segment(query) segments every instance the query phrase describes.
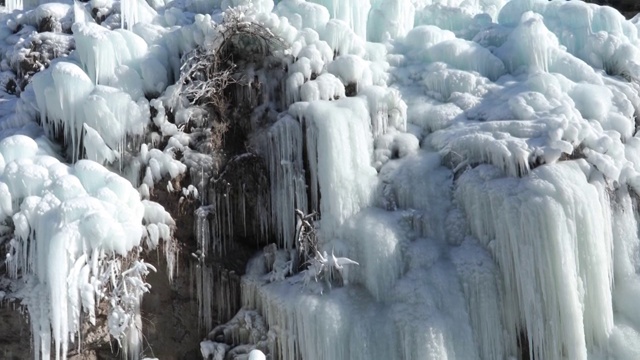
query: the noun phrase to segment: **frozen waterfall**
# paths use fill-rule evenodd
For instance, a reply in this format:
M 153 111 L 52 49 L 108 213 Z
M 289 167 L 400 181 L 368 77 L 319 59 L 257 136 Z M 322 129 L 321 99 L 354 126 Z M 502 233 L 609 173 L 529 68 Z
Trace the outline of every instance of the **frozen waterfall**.
M 573 0 L 224 0 L 220 1 L 110 0 L 54 4 L 37 1 L 10 0 L 0 14 L 1 82 L 8 90 L 12 78 L 15 94 L 0 95 L 0 247 L 7 250 L 7 279 L 30 316 L 35 358 L 63 357 L 82 337 L 83 322 L 97 324 L 101 302 L 108 305 L 106 327 L 130 359 L 143 356 L 139 299 L 150 289 L 144 278 L 154 267 L 141 260 L 148 249 L 163 248 L 171 276 L 190 276 L 202 328 L 212 331 L 200 346 L 203 356 L 310 360 L 377 359 L 640 359 L 640 240 L 638 236 L 640 211 L 640 16 L 629 21 L 613 8 Z M 185 60 L 205 47 L 226 55 L 209 76 L 227 76 L 224 89 L 196 89 L 229 102 L 213 111 L 184 89 L 205 79 L 185 75 Z M 173 215 L 193 216 L 194 232 L 188 247 L 189 272 L 173 273 L 178 258 Z M 150 199 L 176 203 L 174 215 Z M 226 30 L 250 28 L 250 32 L 234 38 Z
M 343 270 L 343 287 L 332 283 L 309 286 L 300 274 L 278 282 L 268 275 L 270 258 L 260 255 L 251 262 L 242 284 L 243 307 L 262 313 L 276 340 L 269 350 L 276 358 L 341 359 L 427 358 L 432 359 L 500 359 L 524 357 L 547 359 L 632 358 L 639 355 L 640 326 L 626 302 L 639 284 L 637 253 L 638 239 L 636 187 L 638 165 L 633 114 L 639 108 L 638 84 L 627 75 L 636 72 L 637 58 L 628 56 L 638 50 L 638 27 L 607 8 L 575 2 L 515 1 L 486 2 L 393 4 L 373 2 L 357 11 L 368 13 L 369 32 L 363 33 L 360 18 L 343 9 L 349 3 L 325 4 L 329 13 L 310 14 L 311 4 L 300 1 L 280 1 L 274 11 L 288 17 L 301 34 L 292 44 L 298 55 L 286 81 L 289 114 L 273 127 L 292 126 L 296 138 L 283 138 L 269 154 L 277 154 L 278 148 L 305 148 L 305 169 L 311 210 L 319 211 L 318 234 L 322 250 L 356 260 L 360 265 Z M 319 79 L 327 73 L 336 76 L 346 87 L 355 85 L 357 95 L 346 101 L 340 88 Z M 347 20 L 351 29 L 339 30 L 351 40 L 337 43 L 335 20 Z M 269 167 L 270 174 L 279 174 L 292 160 L 283 153 L 281 167 Z M 301 188 L 288 180 L 290 192 L 278 190 L 280 202 Z M 337 56 L 332 60 L 321 56 L 325 41 Z M 384 50 L 362 40 L 388 40 Z M 571 10 L 582 14 L 573 21 L 560 15 Z M 305 95 L 313 82 L 316 95 Z M 394 11 L 380 11 L 385 4 L 393 6 Z M 270 18 L 274 31 L 284 31 Z M 376 85 L 385 95 L 377 95 Z

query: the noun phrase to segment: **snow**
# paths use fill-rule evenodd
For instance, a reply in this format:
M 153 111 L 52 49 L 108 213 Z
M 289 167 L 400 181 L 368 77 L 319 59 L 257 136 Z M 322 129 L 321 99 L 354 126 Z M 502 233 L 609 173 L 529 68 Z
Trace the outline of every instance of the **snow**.
M 211 331 L 214 313 L 232 320 L 200 344 L 202 356 L 220 358 L 235 351 L 214 336 L 222 328 L 250 339 L 240 345 L 243 358 L 368 359 L 419 358 L 506 359 L 529 355 L 546 359 L 640 358 L 640 321 L 635 304 L 640 293 L 637 195 L 640 191 L 640 143 L 635 116 L 640 110 L 640 44 L 638 20 L 628 21 L 614 9 L 576 1 L 517 0 L 447 1 L 354 0 L 92 1 L 88 5 L 13 1 L 0 16 L 2 85 L 21 80 L 16 95 L 0 93 L 0 222 L 10 277 L 22 285 L 16 293 L 0 290 L 3 298 L 19 297 L 29 312 L 36 358 L 64 357 L 86 320 L 95 324 L 99 303 L 109 304 L 108 329 L 132 359 L 140 356 L 140 297 L 150 289 L 143 278 L 153 268 L 139 257 L 143 249 L 163 247 L 170 270 L 177 264 L 176 245 L 171 238 L 176 224 L 163 206 L 150 200 L 158 183 L 185 206 L 196 202 L 195 286 L 201 326 Z M 282 78 L 263 83 L 257 109 L 248 120 L 250 154 L 239 155 L 234 161 L 254 156 L 264 165 L 265 191 L 251 200 L 249 191 L 212 191 L 219 158 L 197 146 L 207 114 L 188 105 L 177 82 L 185 54 L 200 46 L 218 46 L 223 22 L 229 16 L 261 25 L 284 42 L 270 61 L 281 60 Z M 208 266 L 209 258 L 226 256 L 239 229 L 273 243 L 250 261 L 238 295 L 222 272 Z M 298 215 L 312 215 L 317 244 L 300 244 Z M 271 79 L 269 71 L 255 67 L 246 72 L 253 79 Z M 52 33 L 35 33 L 42 21 L 52 18 Z M 237 295 L 245 308 L 234 318 L 230 313 Z M 24 66 L 38 53 L 33 70 Z M 181 183 L 187 173 L 191 183 Z

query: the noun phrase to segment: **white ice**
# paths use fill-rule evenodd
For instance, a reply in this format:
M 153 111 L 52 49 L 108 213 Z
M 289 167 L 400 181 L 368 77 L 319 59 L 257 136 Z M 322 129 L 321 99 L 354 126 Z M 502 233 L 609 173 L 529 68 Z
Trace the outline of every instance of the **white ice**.
M 166 244 L 174 223 L 162 207 L 146 200 L 156 186 L 187 172 L 187 165 L 213 162 L 193 153 L 185 125 L 202 114 L 181 107 L 178 79 L 182 56 L 199 45 L 219 44 L 218 22 L 224 17 L 220 11 L 240 11 L 284 40 L 286 72 L 272 108 L 283 108 L 277 120 L 251 135 L 250 144 L 265 161 L 271 189 L 257 220 L 275 235 L 283 260 L 295 246 L 295 211 L 318 212 L 318 252 L 359 263 L 340 272 L 341 282 L 314 282 L 314 277 L 286 270 L 268 274 L 262 254 L 251 261 L 242 284 L 242 305 L 262 313 L 271 333 L 269 355 L 276 358 L 335 359 L 506 359 L 519 357 L 525 346 L 536 357 L 547 359 L 640 358 L 640 320 L 634 306 L 640 293 L 637 195 L 640 191 L 640 147 L 634 118 L 640 109 L 640 44 L 638 20 L 628 21 L 614 9 L 576 1 L 514 0 L 365 0 L 286 0 L 160 1 L 122 0 L 119 16 L 98 26 L 77 5 L 73 36 L 76 51 L 40 72 L 11 107 L 3 105 L 0 126 L 0 217 L 14 226 L 10 257 L 11 275 L 30 274 L 28 303 L 38 355 L 63 357 L 85 311 L 92 322 L 105 285 L 119 283 L 105 274 L 123 264 L 99 262 L 113 253 L 123 256 L 142 245 Z M 69 20 L 70 6 L 43 5 L 30 12 L 2 13 L 2 53 L 13 58 L 27 50 L 22 40 L 44 15 Z M 195 213 L 201 261 L 208 253 L 225 253 L 220 236 L 228 228 L 230 204 L 221 196 Z M 197 288 L 202 325 L 211 326 L 213 302 L 228 300 L 210 290 L 214 274 L 202 270 Z M 116 337 L 141 319 L 114 296 L 109 328 Z M 63 164 L 46 141 L 16 134 L 63 136 L 72 165 Z M 166 188 L 187 198 L 207 199 L 206 189 L 185 186 L 175 189 L 170 181 Z M 136 263 L 118 273 L 138 280 L 149 269 L 145 263 Z M 227 351 L 210 341 L 200 343 L 203 356 Z M 118 164 L 130 182 L 97 163 Z M 7 4 L 10 11 L 39 5 L 13 0 Z M 130 352 L 135 351 L 137 334 L 133 332 Z M 136 297 L 148 289 L 138 282 Z M 184 164 L 174 158 L 178 152 L 185 154 Z M 33 129 L 36 116 L 44 130 Z

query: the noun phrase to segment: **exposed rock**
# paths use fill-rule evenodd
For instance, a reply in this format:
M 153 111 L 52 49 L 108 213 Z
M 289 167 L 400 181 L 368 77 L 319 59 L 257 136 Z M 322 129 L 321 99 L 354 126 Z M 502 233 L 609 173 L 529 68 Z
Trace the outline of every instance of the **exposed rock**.
M 640 12 L 640 2 L 633 0 L 585 0 L 586 2 L 593 3 L 601 5 L 606 5 L 615 8 L 628 18 L 632 18 L 633 17 Z
M 0 326 L 0 358 L 7 360 L 17 360 L 28 359 L 33 357 L 31 349 L 31 329 L 27 321 L 27 316 L 14 309 L 15 304 L 9 304 L 3 303 L 0 309 L 0 317 L 2 326 Z

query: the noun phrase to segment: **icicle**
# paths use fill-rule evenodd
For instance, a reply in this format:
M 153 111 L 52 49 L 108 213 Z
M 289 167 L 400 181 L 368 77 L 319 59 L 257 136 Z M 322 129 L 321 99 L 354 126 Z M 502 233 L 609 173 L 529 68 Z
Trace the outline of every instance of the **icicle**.
M 84 3 L 82 3 L 76 0 L 74 0 L 73 12 L 74 14 L 74 23 L 77 22 L 81 23 L 90 22 L 95 22 L 95 21 L 87 9 L 85 8 Z
M 141 37 L 129 31 L 123 30 L 111 31 L 95 23 L 78 23 L 73 24 L 74 38 L 76 42 L 76 49 L 83 67 L 91 79 L 95 84 L 107 85 L 117 79 L 116 72 L 123 65 L 135 70 L 138 74 L 142 74 L 141 64 L 148 53 L 148 45 Z
M 126 330 L 134 324 L 126 318 L 139 304 L 141 294 L 147 291 L 143 278 L 150 266 L 134 262 L 132 269 L 122 269 L 119 258 L 141 245 L 144 219 L 150 227 L 157 226 L 165 243 L 171 243 L 168 224 L 173 224 L 171 217 L 157 206 L 141 202 L 137 192 L 130 183 L 92 161 L 82 159 L 70 167 L 59 162 L 56 158 L 42 154 L 35 141 L 24 136 L 18 136 L 0 141 L 1 158 L 11 160 L 0 174 L 12 194 L 12 200 L 18 204 L 13 219 L 15 226 L 15 238 L 11 240 L 8 268 L 13 277 L 22 276 L 30 288 L 23 299 L 31 318 L 36 358 L 66 358 L 70 343 L 78 336 L 81 328 L 81 312 L 89 313 L 89 322 L 95 323 L 96 299 L 111 299 L 110 309 L 116 316 L 111 332 L 118 339 L 130 341 L 129 347 L 138 355 L 138 331 Z M 23 144 L 22 159 L 16 159 L 15 149 L 7 151 L 7 144 Z M 134 299 L 123 299 L 128 293 Z
M 360 1 L 358 0 L 315 0 L 315 2 L 325 6 L 333 18 L 345 21 L 361 39 L 367 39 L 367 23 L 369 12 L 371 5 L 369 0 Z
M 356 213 L 369 203 L 376 172 L 371 165 L 373 141 L 370 129 L 369 113 L 363 99 L 353 98 L 346 98 L 331 102 L 319 101 L 311 103 L 306 107 L 290 107 L 290 113 L 296 117 L 305 119 L 307 150 L 311 179 L 312 206 L 318 206 L 322 216 L 322 227 L 331 232 L 335 231 L 348 217 Z M 318 187 L 321 193 L 322 199 L 318 205 L 319 195 L 316 191 Z
M 290 249 L 295 246 L 295 209 L 301 210 L 305 215 L 308 211 L 306 189 L 303 167 L 302 150 L 303 142 L 301 124 L 290 116 L 285 116 L 273 125 L 266 134 L 259 145 L 263 149 L 259 152 L 264 153 L 270 179 L 270 196 L 271 208 L 270 221 L 273 225 L 281 248 Z
M 23 8 L 23 0 L 7 0 L 6 4 L 7 8 L 7 10 L 11 11 L 18 10 L 22 10 Z
M 371 121 L 371 126 L 374 139 L 389 132 L 389 128 L 393 128 L 399 131 L 406 131 L 407 125 L 407 106 L 400 96 L 399 92 L 395 90 L 377 86 L 371 86 L 363 89 L 359 92 L 359 96 L 366 98 L 368 102 Z
M 392 321 L 384 309 L 370 302 L 371 300 L 361 293 L 350 299 L 345 293 L 333 295 L 327 297 L 310 295 L 292 296 L 281 286 L 271 292 L 255 279 L 245 277 L 242 282 L 243 300 L 246 308 L 257 309 L 266 319 L 267 324 L 278 324 L 279 326 L 270 328 L 276 333 L 275 344 L 269 349 L 272 357 L 284 359 L 304 358 L 312 360 L 349 359 L 359 360 L 379 358 L 391 359 L 398 358 L 396 338 L 392 333 L 392 327 L 383 325 Z
M 374 0 L 372 3 L 372 8 L 368 15 L 367 38 L 368 41 L 382 42 L 389 37 L 393 39 L 402 37 L 413 28 L 415 16 L 415 8 L 413 3 L 400 0 Z
M 134 25 L 140 22 L 147 23 L 151 22 L 153 18 L 158 14 L 146 1 L 136 0 L 121 0 L 121 28 L 132 29 Z
M 583 160 L 539 167 L 532 171 L 530 176 L 519 181 L 512 178 L 499 178 L 500 172 L 491 167 L 481 166 L 463 174 L 459 180 L 457 197 L 467 214 L 473 234 L 490 249 L 500 266 L 505 287 L 504 310 L 505 328 L 514 332 L 523 331 L 529 340 L 530 353 L 543 358 L 559 358 L 586 359 L 588 351 L 606 342 L 613 326 L 613 314 L 611 294 L 612 280 L 612 236 L 608 201 L 604 195 L 604 182 L 595 178 L 591 184 L 582 169 L 588 167 Z
M 515 336 L 505 332 L 502 314 L 501 288 L 498 276 L 499 271 L 486 250 L 481 248 L 473 238 L 467 238 L 461 245 L 452 250 L 452 260 L 460 276 L 463 289 L 469 310 L 470 320 L 479 355 L 483 359 L 506 359 L 511 354 L 517 353 L 516 342 L 506 336 L 508 335 Z
M 198 303 L 198 316 L 200 328 L 205 329 L 212 329 L 214 305 L 213 302 L 215 294 L 214 286 L 213 271 L 211 267 L 200 264 L 200 268 L 196 270 L 197 277 L 196 282 L 196 287 Z

